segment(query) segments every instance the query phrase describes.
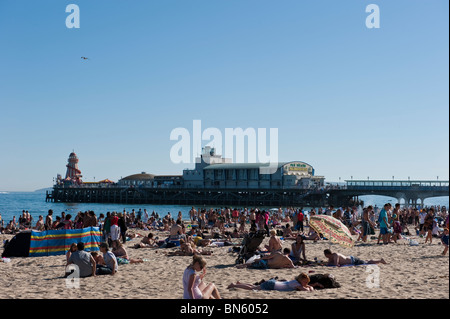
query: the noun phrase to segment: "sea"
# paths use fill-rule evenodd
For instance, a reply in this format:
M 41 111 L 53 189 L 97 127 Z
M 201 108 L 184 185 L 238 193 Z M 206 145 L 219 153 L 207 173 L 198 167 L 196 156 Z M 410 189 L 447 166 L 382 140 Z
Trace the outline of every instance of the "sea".
M 134 205 L 126 204 L 88 203 L 54 203 L 45 201 L 46 196 L 45 192 L 16 192 L 0 191 L 0 216 L 5 225 L 16 216 L 16 221 L 22 213 L 22 210 L 28 210 L 33 217 L 33 221 L 37 221 L 40 214 L 45 218 L 49 209 L 53 210 L 55 216 L 60 216 L 61 212 L 70 213 L 73 217 L 80 211 L 84 212 L 89 210 L 94 211 L 97 216 L 102 212 L 105 216 L 107 212 L 123 212 L 124 209 L 130 213 L 133 209 L 137 212 L 140 209 L 146 209 L 148 213 L 157 212 L 159 216 L 164 216 L 168 213 L 175 217 L 181 212 L 184 220 L 189 220 L 189 211 L 193 205 L 171 205 L 137 204 Z M 359 196 L 360 200 L 364 201 L 364 206 L 372 205 L 373 206 L 381 207 L 386 203 L 390 203 L 393 205 L 397 203 L 397 199 L 390 197 L 373 195 Z M 425 200 L 424 206 L 441 206 L 449 207 L 449 196 L 429 198 Z M 196 209 L 205 208 L 223 208 L 220 206 L 204 206 L 195 205 Z M 257 207 L 260 209 L 269 209 L 278 207 Z M 303 207 L 306 214 L 310 208 Z

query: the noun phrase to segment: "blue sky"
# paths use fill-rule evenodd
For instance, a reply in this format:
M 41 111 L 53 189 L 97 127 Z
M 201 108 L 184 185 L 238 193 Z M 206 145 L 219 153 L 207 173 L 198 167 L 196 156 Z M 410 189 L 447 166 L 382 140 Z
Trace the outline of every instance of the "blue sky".
M 64 174 L 68 155 L 73 149 L 80 156 L 79 166 L 86 181 L 108 178 L 114 180 L 142 171 L 158 174 L 179 174 L 191 164 L 173 164 L 169 157 L 174 141 L 170 141 L 170 132 L 179 126 L 192 130 L 193 120 L 201 120 L 203 128 L 278 128 L 280 161 L 301 160 L 313 165 L 317 175 L 324 175 L 327 181 L 353 179 L 408 179 L 449 179 L 449 85 L 448 0 L 417 1 L 348 0 L 344 1 L 190 0 L 117 1 L 96 0 L 40 1 L 0 0 L 0 190 L 29 191 L 50 186 L 57 173 Z M 367 29 L 365 7 L 373 2 L 380 7 L 380 29 Z M 80 9 L 80 29 L 66 29 L 66 5 L 76 3 Z

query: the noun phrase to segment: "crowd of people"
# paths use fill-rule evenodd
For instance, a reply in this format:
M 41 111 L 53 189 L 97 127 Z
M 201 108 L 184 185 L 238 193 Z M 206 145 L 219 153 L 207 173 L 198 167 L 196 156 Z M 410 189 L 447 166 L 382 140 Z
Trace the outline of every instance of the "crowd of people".
M 29 212 L 24 210 L 16 224 L 15 216 L 10 223 L 11 227 L 2 228 L 3 233 L 11 233 L 25 229 L 45 230 L 64 229 L 79 229 L 92 226 L 99 227 L 103 236 L 98 251 L 86 252 L 83 243 L 73 244 L 66 256 L 66 270 L 70 270 L 70 264 L 78 267 L 80 277 L 93 276 L 108 274 L 115 275 L 119 269 L 119 265 L 145 262 L 145 259 L 135 259 L 130 257 L 124 244 L 129 240 L 140 235 L 135 232 L 127 232 L 132 228 L 148 231 L 148 235 L 142 237 L 140 242 L 135 244 L 130 248 L 152 248 L 175 247 L 169 243 L 178 242 L 179 250 L 169 251 L 168 256 L 193 256 L 193 261 L 186 269 L 183 276 L 184 298 L 220 298 L 220 294 L 214 283 L 206 284 L 202 281 L 206 273 L 206 260 L 203 256 L 211 255 L 212 251 L 205 248 L 213 245 L 218 246 L 235 245 L 232 240 L 244 238 L 252 233 L 263 232 L 268 239 L 267 245 L 263 246 L 261 256 L 250 263 L 237 264 L 237 268 L 263 269 L 296 268 L 307 265 L 312 261 L 307 258 L 307 241 L 327 240 L 322 234 L 316 232 L 309 224 L 310 217 L 316 215 L 329 215 L 341 221 L 357 237 L 356 241 L 369 242 L 377 238 L 377 245 L 394 243 L 413 234 L 425 238 L 425 244 L 439 237 L 444 247 L 443 256 L 448 253 L 449 217 L 446 207 L 429 207 L 421 209 L 386 203 L 382 208 L 368 206 L 363 208 L 351 207 L 336 208 L 332 207 L 304 210 L 300 208 L 282 208 L 267 210 L 255 208 L 225 208 L 197 209 L 193 206 L 189 212 L 189 221 L 185 223 L 181 212 L 174 218 L 169 211 L 162 219 L 157 212 L 148 213 L 146 209 L 118 212 L 109 212 L 97 216 L 93 211 L 79 212 L 74 216 L 65 212 L 56 217 L 51 209 L 45 218 L 40 215 L 35 225 Z M 237 282 L 230 284 L 228 288 L 287 291 L 292 290 L 312 291 L 318 285 L 310 285 L 308 275 L 302 273 L 293 280 L 279 281 L 273 278 L 260 284 L 253 284 Z M 354 256 L 346 256 L 326 249 L 323 254 L 328 261 L 327 265 L 334 266 L 386 263 L 384 259 L 366 261 Z M 160 239 L 154 234 L 158 232 L 166 232 L 166 238 Z M 293 243 L 283 249 L 283 243 L 289 239 Z M 379 234 L 378 239 L 375 235 L 377 230 Z

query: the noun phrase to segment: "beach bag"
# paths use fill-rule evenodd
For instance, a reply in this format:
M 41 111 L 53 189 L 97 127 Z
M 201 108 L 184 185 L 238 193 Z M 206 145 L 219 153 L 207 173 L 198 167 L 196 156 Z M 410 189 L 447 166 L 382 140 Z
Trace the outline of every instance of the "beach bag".
M 325 289 L 336 288 L 340 288 L 341 286 L 336 280 L 334 276 L 330 274 L 314 274 L 310 276 L 310 280 L 309 284 L 320 283 L 323 287 L 324 288 L 318 287 L 314 288 L 316 289 Z

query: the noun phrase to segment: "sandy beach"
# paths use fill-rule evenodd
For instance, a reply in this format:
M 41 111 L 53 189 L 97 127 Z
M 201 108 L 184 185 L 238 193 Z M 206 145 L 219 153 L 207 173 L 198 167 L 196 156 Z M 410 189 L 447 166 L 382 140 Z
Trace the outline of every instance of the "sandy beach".
M 306 255 L 309 261 L 316 257 L 320 260 L 325 260 L 323 250 L 329 247 L 332 251 L 369 260 L 384 258 L 388 264 L 379 265 L 379 287 L 368 287 L 366 281 L 372 272 L 367 266 L 328 267 L 324 266 L 301 267 L 294 269 L 271 269 L 267 270 L 245 269 L 238 269 L 234 266 L 237 254 L 229 251 L 229 247 L 211 247 L 212 255 L 206 256 L 207 270 L 205 281 L 215 283 L 223 298 L 230 299 L 391 299 L 449 299 L 449 255 L 441 256 L 444 247 L 436 237 L 431 244 L 424 244 L 424 239 L 417 236 L 410 236 L 419 242 L 419 246 L 410 246 L 406 240 L 400 240 L 397 244 L 377 245 L 375 238 L 367 243 L 357 242 L 353 248 L 344 248 L 325 240 L 314 242 L 306 241 Z M 13 298 L 22 299 L 92 299 L 181 299 L 183 292 L 182 279 L 183 271 L 193 258 L 188 256 L 166 256 L 167 252 L 177 250 L 177 248 L 166 248 L 154 249 L 150 248 L 136 249 L 130 248 L 136 243 L 140 242 L 140 238 L 134 238 L 125 245 L 131 258 L 147 258 L 148 262 L 134 264 L 120 265 L 118 274 L 84 278 L 80 279 L 80 288 L 67 288 L 64 276 L 65 256 L 13 258 L 7 263 L 0 263 L 0 298 L 5 299 Z M 291 280 L 301 272 L 312 274 L 329 273 L 334 275 L 341 288 L 320 290 L 306 292 L 253 291 L 238 289 L 227 289 L 228 284 L 238 282 L 253 283 L 277 276 L 281 279 Z M 290 247 L 292 240 L 285 240 L 282 247 Z M 13 235 L 0 235 L 2 240 L 10 239 Z M 149 231 L 133 230 L 145 236 Z M 164 239 L 164 234 L 160 232 L 158 236 Z M 263 244 L 267 244 L 269 238 L 265 238 Z M 237 239 L 233 241 L 239 244 L 241 240 Z

